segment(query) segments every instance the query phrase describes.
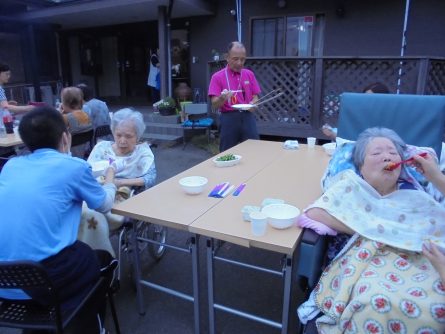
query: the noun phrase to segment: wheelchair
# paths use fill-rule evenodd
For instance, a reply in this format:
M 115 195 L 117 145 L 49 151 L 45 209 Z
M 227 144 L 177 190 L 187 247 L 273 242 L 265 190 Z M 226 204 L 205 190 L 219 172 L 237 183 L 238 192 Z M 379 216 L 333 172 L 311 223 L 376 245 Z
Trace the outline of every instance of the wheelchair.
M 147 254 L 157 262 L 162 258 L 166 251 L 166 243 L 168 232 L 167 227 L 147 222 L 125 217 L 121 226 L 114 230 L 110 231 L 110 237 L 117 235 L 118 240 L 117 247 L 117 255 L 118 264 L 116 276 L 116 288 L 119 287 L 122 275 L 122 262 L 125 255 L 127 263 L 131 266 L 133 265 L 133 260 L 132 251 L 138 251 L 141 259 L 145 257 L 143 255 Z M 150 241 L 144 242 L 139 241 L 136 246 L 132 244 L 131 237 L 132 229 L 134 225 L 136 226 L 137 236 L 148 240 Z M 144 187 L 132 188 L 128 197 L 129 198 L 144 190 Z
M 360 133 L 367 128 L 376 126 L 392 128 L 409 144 L 434 148 L 439 157 L 441 153 L 441 142 L 445 120 L 445 98 L 441 96 L 429 96 L 401 94 L 373 94 L 343 93 L 341 97 L 340 110 L 338 124 L 338 136 L 345 139 L 355 140 Z M 306 299 L 315 287 L 325 264 L 327 244 L 329 240 L 329 236 L 320 236 L 310 230 L 304 229 L 299 249 L 300 258 L 297 271 L 297 278 L 300 288 L 304 293 Z M 300 324 L 298 332 L 306 334 L 316 334 L 315 317 L 304 326 Z

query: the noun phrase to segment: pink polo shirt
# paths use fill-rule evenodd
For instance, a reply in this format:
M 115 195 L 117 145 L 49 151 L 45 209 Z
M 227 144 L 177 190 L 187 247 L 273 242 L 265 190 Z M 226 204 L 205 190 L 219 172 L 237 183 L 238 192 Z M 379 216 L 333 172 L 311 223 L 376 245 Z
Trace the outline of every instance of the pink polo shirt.
M 213 74 L 209 85 L 208 94 L 210 97 L 215 96 L 220 96 L 222 91 L 225 89 L 234 91 L 239 89 L 243 91 L 235 93 L 233 97 L 225 102 L 223 106 L 220 109 L 221 112 L 230 111 L 234 109 L 230 106 L 233 104 L 247 104 L 251 102 L 254 95 L 258 95 L 261 91 L 258 83 L 253 72 L 247 69 L 242 69 L 241 72 L 234 72 L 227 65 L 225 68 Z

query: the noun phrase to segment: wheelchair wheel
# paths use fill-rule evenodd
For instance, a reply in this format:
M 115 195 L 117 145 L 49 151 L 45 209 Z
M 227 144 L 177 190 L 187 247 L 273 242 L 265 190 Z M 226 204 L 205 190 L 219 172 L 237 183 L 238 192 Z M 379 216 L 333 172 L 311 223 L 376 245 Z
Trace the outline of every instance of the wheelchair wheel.
M 148 232 L 149 238 L 162 243 L 165 243 L 167 238 L 167 228 L 164 226 L 153 224 L 149 224 L 148 228 Z M 167 248 L 163 245 L 153 244 L 149 244 L 148 249 L 149 252 L 152 257 L 156 260 L 160 260 L 161 258 L 164 254 Z
M 137 236 L 142 238 L 151 239 L 155 241 L 165 243 L 167 236 L 167 228 L 159 225 L 148 223 L 141 221 L 137 221 Z M 148 253 L 156 260 L 161 259 L 166 250 L 166 246 L 156 244 L 139 241 L 137 246 L 138 252 L 142 255 L 145 250 L 148 250 Z

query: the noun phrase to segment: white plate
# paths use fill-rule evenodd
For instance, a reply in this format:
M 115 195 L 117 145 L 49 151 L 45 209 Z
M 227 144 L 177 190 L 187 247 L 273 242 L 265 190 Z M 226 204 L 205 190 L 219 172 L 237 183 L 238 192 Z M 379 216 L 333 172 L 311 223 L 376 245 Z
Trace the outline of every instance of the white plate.
M 235 109 L 243 110 L 247 110 L 252 108 L 255 106 L 252 104 L 236 104 L 231 106 Z
M 243 156 L 238 155 L 234 155 L 235 159 L 234 160 L 224 161 L 219 161 L 217 160 L 219 157 L 214 158 L 213 160 L 214 164 L 218 167 L 228 167 L 236 165 L 239 163 L 242 157 Z

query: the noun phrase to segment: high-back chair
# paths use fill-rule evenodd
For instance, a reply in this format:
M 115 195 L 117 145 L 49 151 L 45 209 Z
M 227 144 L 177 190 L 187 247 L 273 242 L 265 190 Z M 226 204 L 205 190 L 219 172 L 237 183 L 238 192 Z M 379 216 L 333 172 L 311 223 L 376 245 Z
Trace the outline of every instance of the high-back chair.
M 439 96 L 384 94 L 372 94 L 344 93 L 341 97 L 340 112 L 338 126 L 338 137 L 351 140 L 355 140 L 360 133 L 367 128 L 377 126 L 390 128 L 400 135 L 403 140 L 408 144 L 419 146 L 428 146 L 434 148 L 438 157 L 440 157 L 442 140 L 444 131 L 445 109 L 445 96 Z
M 341 99 L 338 126 L 338 139 L 356 140 L 359 134 L 364 130 L 370 127 L 386 127 L 395 130 L 407 144 L 430 147 L 434 149 L 440 158 L 442 141 L 445 125 L 445 96 L 437 96 L 379 94 L 343 93 Z M 318 235 L 313 231 L 305 228 L 299 250 L 299 260 L 297 272 L 301 288 L 308 293 L 314 288 L 322 271 L 327 243 L 327 237 Z M 305 328 L 304 333 L 317 333 L 315 326 L 311 323 Z
M 71 322 L 91 300 L 95 293 L 101 289 L 106 289 L 115 325 L 116 333 L 120 333 L 120 330 L 111 291 L 107 285 L 107 280 L 103 274 L 98 281 L 90 290 L 80 303 L 75 309 L 67 311 L 63 311 L 61 307 L 61 303 L 58 297 L 58 292 L 54 287 L 45 269 L 40 263 L 32 261 L 2 261 L 0 264 L 0 289 L 39 289 L 44 295 L 47 305 L 43 305 L 30 299 L 26 300 L 13 300 L 0 298 L 0 327 L 4 327 L 37 330 L 49 330 L 58 334 L 63 333 L 66 328 Z M 105 271 L 116 269 L 117 261 L 112 261 Z
M 98 138 L 105 137 L 109 138 L 108 137 L 113 134 L 109 125 L 102 125 L 97 127 L 96 127 L 94 131 L 94 137 L 93 141 L 94 145 L 97 144 L 98 140 Z
M 71 146 L 77 146 L 82 144 L 89 143 L 91 147 L 93 143 L 94 129 L 92 129 L 87 131 L 73 134 L 72 137 L 72 141 Z
M 184 115 L 187 120 L 183 123 L 184 131 L 184 148 L 186 143 L 186 131 L 195 132 L 196 130 L 200 131 L 204 129 L 207 135 L 208 143 L 210 142 L 210 129 L 213 123 L 213 119 L 208 117 L 208 107 L 207 103 L 188 103 L 184 105 Z
M 86 159 L 88 156 L 94 145 L 94 129 L 92 129 L 87 131 L 73 134 L 72 137 L 71 147 L 75 147 L 80 146 L 78 147 L 84 148 L 77 154 L 80 154 L 82 158 Z M 84 145 L 83 147 L 79 145 Z

